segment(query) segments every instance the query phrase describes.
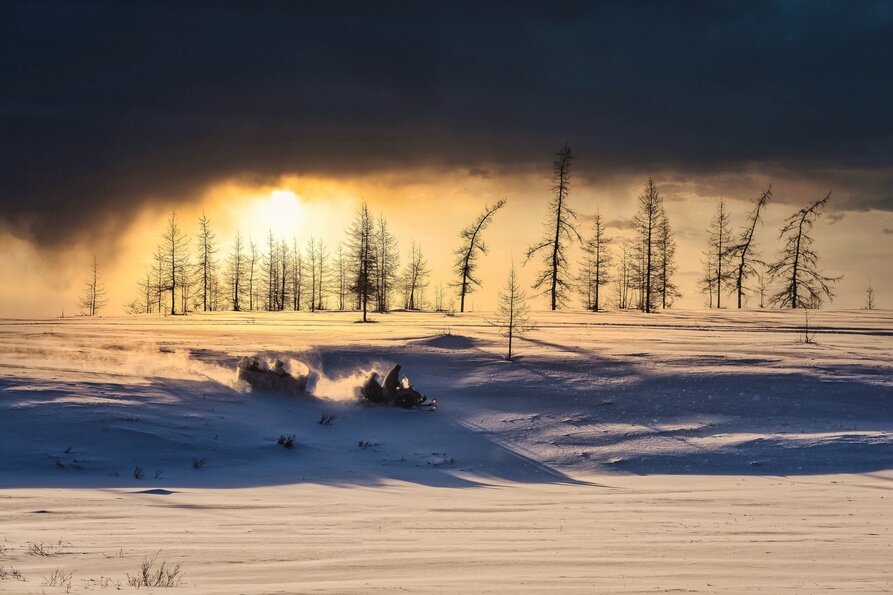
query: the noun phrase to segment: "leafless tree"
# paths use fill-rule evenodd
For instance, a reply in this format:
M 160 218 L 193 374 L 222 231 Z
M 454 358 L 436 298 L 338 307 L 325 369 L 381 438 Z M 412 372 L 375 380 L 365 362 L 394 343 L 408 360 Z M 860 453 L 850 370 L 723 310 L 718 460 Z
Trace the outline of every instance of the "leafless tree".
M 610 281 L 609 268 L 611 260 L 610 251 L 611 238 L 607 236 L 601 215 L 597 212 L 594 218 L 592 236 L 587 239 L 583 246 L 583 257 L 579 279 L 582 294 L 586 308 L 592 311 L 597 312 L 601 310 L 600 289 Z
M 211 292 L 215 270 L 215 265 L 214 256 L 216 252 L 215 239 L 215 235 L 212 231 L 209 218 L 203 213 L 199 220 L 199 233 L 197 237 L 198 251 L 198 275 L 202 300 L 202 307 L 203 311 L 208 311 L 211 299 Z
M 195 303 L 195 295 L 196 279 L 191 273 L 193 269 L 191 262 L 189 260 L 189 255 L 186 251 L 183 268 L 183 272 L 179 275 L 181 310 L 184 314 L 191 310 L 190 305 Z
M 698 281 L 698 288 L 701 294 L 707 296 L 706 304 L 709 308 L 713 309 L 713 299 L 715 294 L 716 278 L 715 274 L 716 266 L 714 263 L 714 256 L 710 250 L 704 253 L 705 258 L 702 261 L 704 267 L 703 271 L 703 275 Z
M 460 297 L 460 312 L 464 312 L 466 295 L 473 293 L 481 284 L 480 280 L 475 276 L 478 255 L 486 254 L 486 246 L 482 238 L 483 231 L 489 226 L 494 214 L 506 204 L 506 200 L 502 199 L 490 206 L 486 206 L 484 210 L 469 226 L 462 230 L 460 234 L 463 243 L 455 252 L 456 259 L 454 266 L 454 272 L 459 279 L 454 285 L 459 289 Z
M 290 255 L 290 250 L 285 240 L 280 240 L 277 252 L 278 274 L 278 284 L 277 309 L 281 311 L 285 309 L 288 302 L 289 274 L 291 270 Z
M 349 248 L 353 279 L 352 288 L 357 300 L 357 304 L 363 313 L 363 322 L 367 322 L 368 304 L 375 291 L 375 277 L 377 265 L 375 246 L 375 234 L 374 223 L 367 204 L 365 200 L 355 214 L 355 218 L 348 232 Z
M 141 299 L 137 302 L 140 305 L 135 309 L 131 308 L 131 314 L 142 313 L 149 314 L 153 312 L 153 308 L 155 301 L 155 293 L 156 285 L 153 283 L 151 271 L 146 268 L 146 273 L 145 280 L 139 282 L 140 292 Z
M 404 307 L 409 310 L 421 309 L 422 305 L 422 293 L 427 286 L 430 273 L 427 260 L 424 256 L 420 245 L 413 242 L 411 245 L 409 261 L 404 270 L 403 276 L 404 298 Z
M 534 328 L 530 321 L 529 308 L 526 302 L 526 296 L 518 281 L 515 267 L 513 262 L 504 290 L 499 293 L 496 315 L 495 319 L 491 321 L 492 325 L 500 329 L 501 334 L 508 339 L 508 347 L 506 360 L 511 361 L 513 357 L 513 338 L 521 337 Z
M 875 292 L 872 285 L 870 278 L 868 284 L 866 291 L 866 300 L 864 309 L 869 310 L 875 310 Z
M 293 238 L 292 246 L 291 263 L 292 269 L 291 278 L 292 290 L 291 288 L 292 306 L 292 311 L 300 311 L 302 306 L 302 296 L 305 283 L 305 279 L 304 275 L 305 271 L 304 260 L 302 251 L 298 247 L 297 239 Z
M 720 198 L 708 230 L 708 246 L 705 252 L 707 262 L 711 263 L 713 268 L 710 273 L 713 278 L 711 284 L 716 296 L 716 308 L 721 308 L 721 299 L 723 290 L 730 288 L 734 280 L 731 261 L 732 253 L 730 249 L 731 242 L 730 221 L 729 213 L 724 200 Z
M 754 246 L 754 234 L 757 226 L 761 219 L 761 211 L 772 197 L 771 185 L 757 201 L 751 214 L 748 225 L 742 229 L 737 241 L 729 246 L 729 253 L 736 263 L 735 280 L 735 288 L 737 296 L 737 307 L 742 309 L 746 281 L 757 274 L 756 266 L 760 261 Z
M 798 211 L 788 218 L 778 237 L 785 239 L 785 246 L 777 261 L 769 265 L 768 269 L 770 276 L 783 282 L 783 288 L 771 297 L 771 302 L 783 308 L 818 308 L 824 299 L 833 299 L 832 284 L 838 282 L 841 277 L 827 277 L 818 270 L 818 255 L 813 246 L 814 241 L 810 233 L 823 208 L 830 199 L 830 192 L 825 197 Z
M 657 231 L 661 220 L 665 215 L 662 197 L 658 191 L 653 179 L 649 178 L 643 191 L 638 200 L 639 209 L 633 220 L 633 226 L 638 236 L 639 266 L 640 307 L 644 312 L 649 313 L 653 311 L 655 306 L 656 272 L 655 243 Z
M 164 289 L 170 292 L 171 307 L 170 314 L 175 316 L 177 303 L 176 294 L 177 288 L 181 290 L 181 307 L 185 314 L 187 307 L 187 295 L 191 284 L 188 280 L 188 268 L 187 238 L 177 222 L 176 213 L 172 214 L 162 235 L 162 242 L 159 252 L 161 256 L 164 268 Z
M 157 311 L 160 315 L 164 313 L 164 304 L 166 288 L 165 264 L 166 260 L 162 248 L 160 244 L 153 255 L 153 282 L 154 294 L 157 306 Z
M 757 270 L 755 274 L 757 285 L 757 292 L 759 296 L 759 308 L 761 309 L 765 308 L 765 303 L 766 293 L 768 290 L 768 276 L 762 267 L 761 270 Z
M 631 285 L 631 276 L 630 241 L 624 241 L 621 246 L 621 257 L 616 266 L 616 300 L 618 309 L 626 309 L 629 307 L 628 298 Z
M 442 283 L 438 283 L 434 293 L 434 312 L 440 312 L 444 311 L 444 288 Z
M 390 309 L 390 297 L 394 287 L 398 283 L 399 261 L 398 239 L 391 231 L 387 219 L 381 213 L 376 222 L 375 245 L 377 265 L 375 282 L 376 288 L 375 294 L 376 310 L 384 313 Z
M 248 282 L 249 310 L 252 311 L 255 309 L 256 296 L 255 289 L 255 279 L 259 253 L 257 244 L 253 241 L 249 241 L 248 256 Z
M 100 268 L 97 260 L 94 254 L 92 259 L 92 263 L 89 275 L 85 283 L 84 292 L 79 301 L 79 305 L 83 313 L 88 316 L 94 316 L 98 314 L 100 310 L 108 304 L 107 293 L 101 279 Z
M 529 261 L 533 256 L 539 253 L 543 254 L 543 268 L 536 278 L 533 288 L 549 295 L 552 311 L 566 304 L 568 291 L 572 289 L 572 277 L 568 269 L 568 245 L 575 242 L 582 243 L 582 238 L 576 228 L 577 213 L 569 207 L 567 203 L 570 178 L 570 168 L 573 157 L 570 147 L 566 146 L 559 153 L 553 167 L 553 196 L 549 205 L 549 217 L 546 222 L 543 239 L 528 249 L 525 262 Z
M 264 258 L 263 266 L 265 273 L 266 289 L 265 310 L 270 311 L 275 310 L 275 302 L 276 288 L 278 284 L 277 277 L 278 268 L 276 264 L 276 243 L 271 229 L 269 230 L 266 241 L 266 254 Z
M 321 237 L 317 242 L 317 258 L 318 262 L 317 279 L 317 288 L 316 292 L 317 300 L 317 310 L 322 310 L 326 309 L 326 295 L 330 287 L 328 282 L 329 266 L 329 251 Z
M 313 236 L 308 240 L 305 252 L 307 260 L 307 264 L 309 269 L 310 295 L 310 312 L 315 311 L 317 306 L 317 272 L 318 268 L 317 255 L 317 243 L 315 238 Z
M 328 286 L 325 282 L 325 276 L 328 270 L 327 260 L 328 256 L 328 251 L 323 242 L 322 239 L 311 237 L 308 241 L 306 252 L 307 258 L 307 263 L 310 274 L 310 310 L 313 311 L 319 310 L 324 308 L 324 294 L 325 290 Z
M 338 244 L 336 255 L 337 282 L 338 306 L 339 311 L 344 311 L 346 306 L 345 298 L 347 291 L 347 261 L 343 242 Z
M 234 238 L 231 251 L 227 262 L 228 268 L 230 303 L 233 311 L 241 311 L 242 297 L 244 293 L 244 287 L 243 280 L 246 268 L 246 260 L 241 233 L 237 232 Z
M 668 309 L 675 300 L 682 296 L 673 279 L 677 269 L 675 260 L 676 240 L 665 212 L 658 223 L 656 238 L 656 268 L 657 294 L 660 295 L 662 309 Z

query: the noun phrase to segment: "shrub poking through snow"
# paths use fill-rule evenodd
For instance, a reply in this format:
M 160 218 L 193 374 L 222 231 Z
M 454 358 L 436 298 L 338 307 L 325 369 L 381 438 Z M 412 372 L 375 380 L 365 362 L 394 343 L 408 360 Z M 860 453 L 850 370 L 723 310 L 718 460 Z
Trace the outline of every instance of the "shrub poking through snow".
M 135 466 L 133 470 L 133 478 L 137 480 L 142 480 L 144 477 L 144 471 L 141 467 L 137 466 Z
M 206 465 L 207 461 L 206 459 L 197 457 L 192 457 L 192 468 L 198 470 L 202 468 Z
M 293 434 L 289 435 L 280 435 L 277 440 L 277 444 L 282 447 L 288 449 L 294 448 L 296 436 Z
M 321 417 L 318 422 L 319 424 L 324 426 L 328 426 L 332 425 L 337 416 L 323 413 Z
M 126 574 L 128 585 L 137 588 L 144 586 L 149 587 L 164 587 L 169 588 L 178 586 L 181 581 L 181 565 L 178 563 L 170 567 L 166 561 L 157 562 L 158 552 L 151 558 L 145 558 L 142 563 L 138 573 L 132 577 L 129 573 Z
M 66 593 L 70 592 L 72 579 L 74 571 L 64 572 L 57 567 L 50 576 L 44 578 L 43 586 L 57 587 L 57 586 L 65 589 Z
M 61 550 L 66 546 L 66 542 L 59 540 L 56 544 L 43 542 L 30 542 L 27 544 L 26 551 L 29 555 L 42 556 L 52 556 L 61 552 Z
M 11 567 L 5 567 L 0 564 L 0 580 L 6 580 L 8 579 L 13 580 L 26 581 L 25 577 L 22 574 L 18 569 Z

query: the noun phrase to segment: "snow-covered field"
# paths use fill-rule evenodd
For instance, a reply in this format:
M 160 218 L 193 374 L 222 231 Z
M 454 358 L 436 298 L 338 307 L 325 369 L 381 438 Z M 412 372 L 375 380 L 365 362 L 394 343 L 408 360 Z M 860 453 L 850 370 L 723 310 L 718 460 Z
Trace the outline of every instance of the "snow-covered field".
M 394 313 L 374 316 L 375 324 L 356 324 L 354 313 L 214 314 L 162 319 L 152 317 L 0 322 L 0 592 L 31 593 L 134 588 L 127 584 L 146 557 L 182 566 L 182 580 L 175 592 L 248 593 L 416 591 L 427 592 L 818 592 L 884 592 L 893 586 L 893 311 L 823 311 L 810 314 L 816 343 L 803 343 L 803 312 L 679 311 L 647 316 L 634 313 L 537 313 L 538 329 L 517 344 L 518 362 L 501 361 L 504 345 L 483 314 Z M 264 354 L 319 373 L 317 400 L 246 393 L 234 374 L 240 355 Z M 397 361 L 420 390 L 440 403 L 436 413 L 372 408 L 357 404 L 352 391 L 370 369 L 384 370 Z M 279 435 L 296 435 L 296 448 L 286 450 L 275 443 Z M 335 416 L 330 426 L 318 423 L 322 415 Z

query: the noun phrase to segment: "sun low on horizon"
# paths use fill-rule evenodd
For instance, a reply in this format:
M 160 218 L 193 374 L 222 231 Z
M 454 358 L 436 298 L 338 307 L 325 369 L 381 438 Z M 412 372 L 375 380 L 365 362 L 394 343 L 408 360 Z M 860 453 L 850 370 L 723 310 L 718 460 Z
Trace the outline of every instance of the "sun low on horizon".
M 260 219 L 254 227 L 266 224 L 275 236 L 282 236 L 300 227 L 306 216 L 306 209 L 296 193 L 287 189 L 276 189 L 271 192 L 269 198 L 262 202 L 257 210 Z

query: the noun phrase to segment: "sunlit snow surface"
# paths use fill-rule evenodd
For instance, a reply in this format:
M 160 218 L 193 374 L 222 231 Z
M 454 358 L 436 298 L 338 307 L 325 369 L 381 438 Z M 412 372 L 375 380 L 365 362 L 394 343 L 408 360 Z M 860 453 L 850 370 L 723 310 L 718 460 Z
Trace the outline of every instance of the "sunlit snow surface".
M 502 361 L 504 346 L 485 314 L 446 315 L 410 313 L 376 314 L 374 324 L 357 324 L 355 313 L 235 314 L 0 322 L 0 567 L 18 569 L 28 581 L 0 577 L 0 592 L 56 592 L 44 579 L 56 568 L 75 571 L 71 590 L 95 589 L 101 576 L 125 583 L 148 553 L 184 564 L 182 589 L 198 592 L 543 591 L 814 591 L 875 592 L 893 587 L 888 568 L 893 549 L 893 312 L 816 312 L 809 315 L 815 343 L 803 343 L 803 312 L 701 312 L 657 313 L 536 313 L 537 330 L 516 344 L 517 362 Z M 294 371 L 317 371 L 319 400 L 250 393 L 236 381 L 235 365 L 242 355 L 283 359 Z M 383 371 L 398 362 L 417 388 L 439 402 L 437 413 L 370 408 L 356 402 L 353 389 L 371 370 Z M 50 556 L 28 555 L 28 543 L 69 543 Z M 276 446 L 282 434 L 297 436 L 294 450 Z M 324 414 L 336 417 L 330 426 L 317 423 Z

